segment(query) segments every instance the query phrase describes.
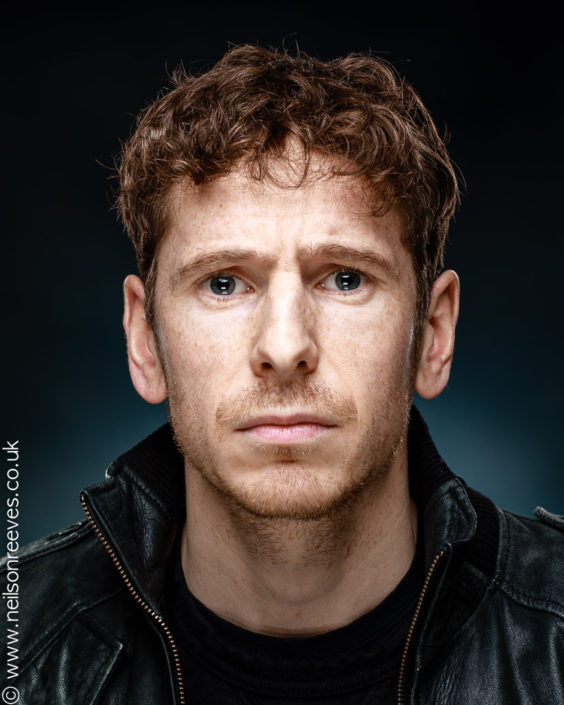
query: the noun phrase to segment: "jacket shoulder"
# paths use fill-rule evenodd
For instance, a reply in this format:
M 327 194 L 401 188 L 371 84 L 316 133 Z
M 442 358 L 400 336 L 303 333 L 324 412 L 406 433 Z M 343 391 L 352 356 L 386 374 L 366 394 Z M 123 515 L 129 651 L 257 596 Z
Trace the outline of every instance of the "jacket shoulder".
M 65 596 L 66 588 L 75 589 L 77 580 L 84 588 L 85 576 L 89 574 L 102 578 L 114 574 L 106 569 L 112 567 L 112 563 L 95 534 L 87 519 L 20 547 L 17 552 L 12 553 L 8 552 L 0 561 L 0 580 L 5 581 L 11 571 L 16 571 L 20 579 L 33 586 L 33 595 L 36 599 L 39 593 L 51 589 L 56 585 L 60 597 Z M 94 583 L 100 586 L 103 581 L 95 579 Z
M 524 517 L 501 509 L 501 522 L 500 567 L 498 578 L 501 589 L 510 597 L 524 606 L 549 612 L 564 619 L 564 517 L 549 512 L 540 507 L 535 510 L 535 518 Z
M 53 533 L 38 539 L 28 544 L 18 548 L 17 555 L 17 559 L 20 567 L 32 560 L 36 560 L 43 556 L 59 550 L 63 550 L 72 545 L 91 532 L 88 520 L 86 519 Z M 0 574 L 6 571 L 10 564 L 9 561 L 14 558 L 13 554 L 9 553 L 0 559 Z
M 19 659 L 22 666 L 29 662 L 54 638 L 82 615 L 86 615 L 92 608 L 111 599 L 124 589 L 123 583 L 95 533 L 86 520 L 24 546 L 16 554 L 9 553 L 0 562 L 0 587 L 2 592 L 10 597 L 5 599 L 10 626 L 17 629 L 20 648 Z

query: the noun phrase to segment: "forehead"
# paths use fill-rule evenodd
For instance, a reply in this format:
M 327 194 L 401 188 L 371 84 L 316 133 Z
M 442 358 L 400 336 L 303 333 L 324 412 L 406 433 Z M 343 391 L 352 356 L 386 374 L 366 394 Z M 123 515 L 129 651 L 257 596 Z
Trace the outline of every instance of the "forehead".
M 374 195 L 360 177 L 330 175 L 329 163 L 321 158 L 314 161 L 307 181 L 298 187 L 289 185 L 296 175 L 288 174 L 289 166 L 282 166 L 276 175 L 278 184 L 269 179 L 261 181 L 251 178 L 242 168 L 209 183 L 197 186 L 178 184 L 171 193 L 169 204 L 169 223 L 159 257 L 168 270 L 178 265 L 187 257 L 228 248 L 247 248 L 274 258 L 303 257 L 303 253 L 323 245 L 334 245 L 372 251 L 388 258 L 396 269 L 411 268 L 411 258 L 402 241 L 402 218 L 393 207 L 383 216 L 373 216 Z

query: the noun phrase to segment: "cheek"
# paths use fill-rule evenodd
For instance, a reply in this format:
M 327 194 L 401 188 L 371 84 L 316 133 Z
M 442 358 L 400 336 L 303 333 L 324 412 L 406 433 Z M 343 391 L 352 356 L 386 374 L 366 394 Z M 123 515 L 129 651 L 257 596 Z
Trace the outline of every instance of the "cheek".
M 373 312 L 339 320 L 333 319 L 327 329 L 327 333 L 332 342 L 326 341 L 334 356 L 351 368 L 365 375 L 370 375 L 371 371 L 380 376 L 382 368 L 391 370 L 397 367 L 402 368 L 410 358 L 413 334 L 413 319 L 409 314 L 391 306 Z
M 176 382 L 185 387 L 189 386 L 213 388 L 220 384 L 229 383 L 240 368 L 240 362 L 245 353 L 248 342 L 248 335 L 244 335 L 238 326 L 227 324 L 225 320 L 219 322 L 212 317 L 201 319 L 195 316 L 188 316 L 177 314 L 169 316 L 164 334 L 168 362 Z
M 172 372 L 177 380 L 190 382 L 200 379 L 209 372 L 213 365 L 208 345 L 204 335 L 186 320 L 181 323 L 172 321 L 165 333 L 165 343 L 168 362 Z
M 332 329 L 328 351 L 329 366 L 337 371 L 341 382 L 345 384 L 349 392 L 356 398 L 362 416 L 371 415 L 375 406 L 390 402 L 396 399 L 403 399 L 411 374 L 411 356 L 413 332 L 413 320 L 411 316 L 392 307 L 386 307 L 377 312 L 377 315 L 366 315 L 343 321 Z

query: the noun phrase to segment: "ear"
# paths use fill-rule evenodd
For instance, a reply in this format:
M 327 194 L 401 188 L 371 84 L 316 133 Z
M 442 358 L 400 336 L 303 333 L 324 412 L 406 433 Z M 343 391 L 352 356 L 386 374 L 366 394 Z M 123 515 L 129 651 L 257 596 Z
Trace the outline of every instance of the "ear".
M 448 382 L 453 354 L 456 322 L 458 317 L 460 285 L 458 275 L 452 270 L 446 270 L 437 279 L 432 288 L 429 307 L 422 335 L 421 347 L 415 387 L 419 395 L 428 399 L 438 396 L 443 390 Z
M 145 401 L 155 404 L 162 402 L 167 396 L 167 392 L 164 374 L 158 356 L 153 332 L 146 319 L 144 310 L 145 302 L 144 284 L 138 276 L 128 275 L 124 282 L 124 305 L 123 324 L 127 341 L 128 362 L 131 379 L 136 390 Z

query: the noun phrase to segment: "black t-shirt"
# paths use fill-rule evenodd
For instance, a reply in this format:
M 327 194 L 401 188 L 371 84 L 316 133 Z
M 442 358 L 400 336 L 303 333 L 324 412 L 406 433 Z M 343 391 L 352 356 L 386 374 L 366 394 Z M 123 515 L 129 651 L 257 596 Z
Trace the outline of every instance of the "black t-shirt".
M 329 705 L 386 705 L 395 703 L 400 663 L 405 640 L 424 578 L 422 539 L 420 531 L 415 557 L 409 571 L 393 592 L 377 607 L 345 627 L 318 636 L 299 638 L 280 638 L 263 635 L 243 629 L 219 617 L 194 597 L 187 587 L 181 566 L 179 545 L 175 550 L 167 574 L 166 597 L 166 617 L 179 650 L 188 705 Z

